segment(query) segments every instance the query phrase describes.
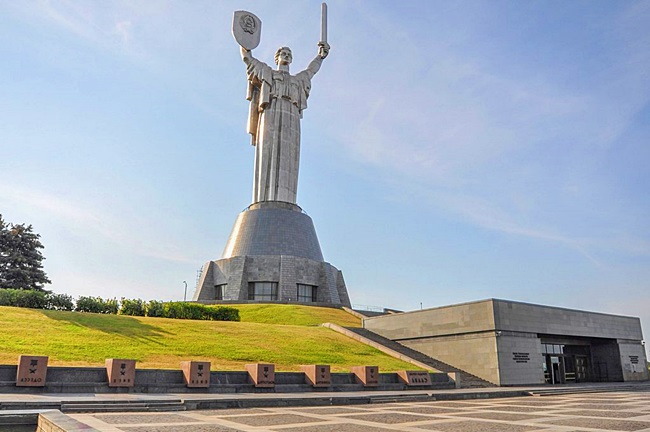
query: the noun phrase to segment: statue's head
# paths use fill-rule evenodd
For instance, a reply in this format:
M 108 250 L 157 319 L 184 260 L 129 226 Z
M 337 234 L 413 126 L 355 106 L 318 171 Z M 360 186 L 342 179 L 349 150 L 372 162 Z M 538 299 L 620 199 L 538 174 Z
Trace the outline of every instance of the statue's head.
M 288 47 L 281 47 L 276 51 L 275 58 L 275 63 L 278 65 L 287 65 L 291 64 L 292 60 L 292 53 L 290 48 Z

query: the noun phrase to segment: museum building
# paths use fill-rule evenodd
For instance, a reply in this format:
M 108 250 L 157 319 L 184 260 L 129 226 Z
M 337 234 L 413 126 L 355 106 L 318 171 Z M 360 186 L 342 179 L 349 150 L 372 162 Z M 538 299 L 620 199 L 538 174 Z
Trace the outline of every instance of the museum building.
M 545 306 L 497 299 L 479 301 L 422 310 L 364 318 L 364 328 L 500 386 L 539 384 L 555 384 L 581 382 L 612 382 L 648 380 L 647 358 L 639 318 Z

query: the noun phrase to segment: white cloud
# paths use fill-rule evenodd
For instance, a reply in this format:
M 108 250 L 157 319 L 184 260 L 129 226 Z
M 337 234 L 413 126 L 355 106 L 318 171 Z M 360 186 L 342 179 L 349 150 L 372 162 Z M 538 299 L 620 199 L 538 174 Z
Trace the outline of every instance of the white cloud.
M 115 24 L 115 32 L 122 40 L 123 44 L 128 44 L 132 36 L 132 25 L 131 21 L 121 21 Z
M 0 198 L 14 206 L 20 206 L 47 218 L 58 219 L 61 225 L 74 232 L 84 232 L 84 237 L 97 241 L 101 239 L 117 245 L 129 253 L 179 263 L 196 263 L 198 258 L 189 256 L 179 248 L 177 244 L 170 243 L 157 233 L 150 233 L 147 227 L 150 223 L 145 220 L 139 221 L 133 218 L 119 220 L 114 217 L 115 213 L 104 212 L 87 207 L 84 203 L 68 201 L 63 198 L 23 187 L 5 184 L 0 186 Z
M 557 244 L 577 251 L 594 264 L 602 267 L 602 262 L 592 253 L 583 239 L 575 238 L 555 232 L 550 229 L 544 229 L 537 226 L 533 227 L 523 224 L 515 219 L 510 211 L 505 211 L 497 206 L 492 202 L 483 198 L 456 194 L 452 195 L 438 195 L 435 200 L 441 205 L 477 225 L 487 229 L 504 233 Z

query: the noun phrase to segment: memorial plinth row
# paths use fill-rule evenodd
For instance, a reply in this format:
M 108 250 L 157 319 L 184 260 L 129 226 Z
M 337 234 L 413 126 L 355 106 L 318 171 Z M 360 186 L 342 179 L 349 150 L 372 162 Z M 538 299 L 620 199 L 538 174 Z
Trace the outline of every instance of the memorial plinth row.
M 46 383 L 48 360 L 48 356 L 33 356 L 21 355 L 19 358 L 16 379 L 16 386 L 27 387 L 44 387 Z M 108 387 L 133 387 L 136 383 L 136 361 L 128 359 L 107 359 L 105 363 L 108 383 Z M 211 383 L 210 374 L 211 363 L 204 361 L 183 361 L 180 365 L 185 385 L 189 388 L 209 388 Z M 245 364 L 250 383 L 259 388 L 270 388 L 275 387 L 275 365 L 268 363 Z M 305 382 L 314 387 L 328 387 L 332 385 L 330 365 L 302 365 L 301 370 L 305 376 Z M 351 371 L 357 383 L 367 387 L 379 387 L 379 368 L 375 366 L 354 366 Z M 432 382 L 429 372 L 425 371 L 399 371 L 397 374 L 401 382 L 409 386 L 430 386 Z

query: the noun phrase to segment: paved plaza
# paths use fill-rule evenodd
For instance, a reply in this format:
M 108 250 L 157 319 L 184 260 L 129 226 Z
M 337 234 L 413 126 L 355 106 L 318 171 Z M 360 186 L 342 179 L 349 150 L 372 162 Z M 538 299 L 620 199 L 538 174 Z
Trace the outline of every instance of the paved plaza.
M 583 393 L 559 396 L 523 397 L 454 401 L 412 402 L 322 407 L 263 408 L 148 413 L 70 414 L 74 418 L 101 431 L 124 432 L 227 432 L 250 431 L 322 432 L 420 431 L 507 432 L 560 431 L 641 431 L 650 432 L 650 391 L 622 391 L 599 393 Z

